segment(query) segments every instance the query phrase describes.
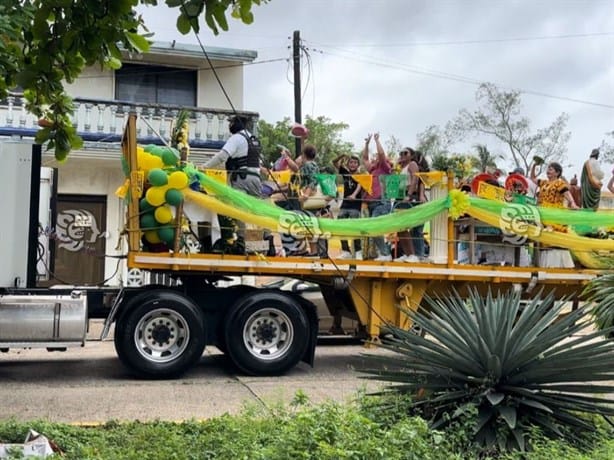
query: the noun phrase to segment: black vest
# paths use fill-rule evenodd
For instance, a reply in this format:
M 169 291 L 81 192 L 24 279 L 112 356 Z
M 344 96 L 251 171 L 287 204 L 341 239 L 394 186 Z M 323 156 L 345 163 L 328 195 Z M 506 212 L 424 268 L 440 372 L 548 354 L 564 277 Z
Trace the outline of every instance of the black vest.
M 226 171 L 236 171 L 240 169 L 249 167 L 256 168 L 260 167 L 261 146 L 259 141 L 256 136 L 253 135 L 249 136 L 243 132 L 236 133 L 243 136 L 248 141 L 248 148 L 247 155 L 237 158 L 228 158 L 225 164 Z

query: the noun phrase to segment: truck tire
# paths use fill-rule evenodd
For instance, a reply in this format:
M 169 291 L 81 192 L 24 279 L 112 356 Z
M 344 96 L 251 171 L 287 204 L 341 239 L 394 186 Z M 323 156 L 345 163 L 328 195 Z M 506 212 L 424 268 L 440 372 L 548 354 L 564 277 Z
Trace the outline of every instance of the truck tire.
M 130 302 L 130 310 L 125 312 L 117 322 L 115 332 L 115 347 L 120 360 L 133 372 L 140 377 L 157 379 L 178 377 L 198 361 L 202 355 L 205 345 L 205 331 L 203 315 L 196 305 L 181 295 L 172 291 L 160 290 L 160 292 L 145 294 L 140 302 L 137 298 Z
M 251 293 L 241 298 L 234 304 L 226 318 L 224 339 L 227 353 L 239 369 L 249 375 L 279 375 L 294 367 L 302 358 L 309 344 L 309 322 L 300 304 L 289 295 L 277 292 L 266 292 Z

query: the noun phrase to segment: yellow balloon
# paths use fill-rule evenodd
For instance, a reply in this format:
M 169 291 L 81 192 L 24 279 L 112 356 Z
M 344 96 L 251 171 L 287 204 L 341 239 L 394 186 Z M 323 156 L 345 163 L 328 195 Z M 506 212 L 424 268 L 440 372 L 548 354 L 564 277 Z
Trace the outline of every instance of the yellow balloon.
M 165 224 L 171 222 L 173 218 L 172 210 L 169 206 L 165 205 L 157 208 L 154 212 L 154 216 L 157 222 L 161 224 Z
M 147 202 L 152 206 L 157 207 L 163 205 L 165 202 L 165 195 L 168 188 L 167 186 L 161 186 L 157 187 L 150 187 L 147 191 L 145 197 Z
M 149 243 L 156 244 L 161 243 L 161 240 L 158 235 L 157 230 L 150 230 L 145 232 L 144 233 L 145 238 Z
M 146 161 L 146 157 L 148 154 L 142 150 L 137 150 L 137 163 L 138 169 L 145 170 Z
M 149 154 L 151 155 L 151 160 L 152 168 L 149 169 L 161 168 L 160 169 L 165 167 L 163 160 L 158 156 Z
M 177 171 L 170 174 L 168 180 L 168 184 L 169 188 L 174 188 L 180 190 L 188 186 L 189 180 L 187 174 L 181 171 Z

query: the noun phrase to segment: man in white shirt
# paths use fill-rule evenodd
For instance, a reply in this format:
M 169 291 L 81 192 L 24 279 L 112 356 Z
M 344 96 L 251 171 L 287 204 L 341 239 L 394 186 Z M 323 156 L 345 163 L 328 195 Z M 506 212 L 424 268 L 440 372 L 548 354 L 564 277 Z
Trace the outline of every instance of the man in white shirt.
M 230 183 L 233 188 L 243 191 L 252 196 L 260 197 L 262 192 L 262 187 L 260 173 L 260 147 L 258 141 L 247 129 L 248 119 L 240 116 L 235 116 L 229 120 L 229 128 L 231 135 L 222 148 L 216 155 L 204 164 L 204 168 L 211 169 L 220 169 L 221 166 L 228 171 L 230 178 Z

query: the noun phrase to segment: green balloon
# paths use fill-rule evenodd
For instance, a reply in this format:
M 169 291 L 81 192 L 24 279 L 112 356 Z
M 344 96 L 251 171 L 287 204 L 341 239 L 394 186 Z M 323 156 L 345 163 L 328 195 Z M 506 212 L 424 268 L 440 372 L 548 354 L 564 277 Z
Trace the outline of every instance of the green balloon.
M 158 235 L 160 239 L 164 242 L 168 244 L 170 244 L 174 243 L 175 235 L 175 228 L 171 226 L 164 226 L 158 229 Z
M 167 148 L 160 146 L 158 146 L 157 145 L 153 147 L 150 153 L 156 156 L 161 157 L 162 157 L 163 154 L 165 149 Z
M 146 213 L 141 216 L 140 220 L 140 224 L 141 230 L 156 228 L 159 225 L 156 221 L 153 213 Z
M 145 152 L 151 153 L 153 149 L 157 147 L 155 144 L 149 144 L 143 148 Z
M 139 203 L 139 207 L 140 211 L 144 213 L 147 212 L 153 212 L 155 208 L 155 207 L 150 204 L 146 199 L 147 198 L 142 198 Z
M 179 153 L 176 149 L 172 148 L 166 148 L 163 153 L 162 156 L 163 163 L 167 166 L 172 166 L 176 165 L 180 158 L 180 154 Z
M 168 177 L 167 173 L 163 170 L 159 168 L 156 168 L 149 171 L 148 176 L 148 180 L 152 186 L 165 186 L 168 182 Z
M 165 195 L 165 202 L 172 206 L 178 206 L 183 200 L 183 196 L 182 192 L 176 189 L 168 189 Z

